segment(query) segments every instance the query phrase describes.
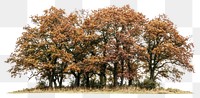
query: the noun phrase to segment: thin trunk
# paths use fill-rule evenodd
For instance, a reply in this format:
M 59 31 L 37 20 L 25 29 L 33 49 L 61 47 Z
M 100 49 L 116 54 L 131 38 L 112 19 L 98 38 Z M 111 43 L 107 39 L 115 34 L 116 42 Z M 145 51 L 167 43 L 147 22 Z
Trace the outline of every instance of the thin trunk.
M 100 73 L 100 86 L 103 87 L 103 82 L 104 84 L 103 77 L 103 73 Z
M 132 75 L 132 71 L 130 61 L 128 58 L 128 76 L 129 76 L 128 80 L 128 84 L 129 86 L 132 85 L 132 80 L 133 82 Z
M 59 81 L 59 88 L 62 88 L 63 76 L 62 74 Z
M 80 86 L 80 73 L 79 73 L 74 77 L 76 78 L 75 81 L 75 86 L 78 87 Z
M 122 66 L 121 71 L 121 81 L 120 85 L 122 86 L 124 81 L 124 60 L 121 60 L 121 68 Z
M 107 78 L 105 73 L 104 76 L 104 86 L 106 86 Z
M 155 81 L 154 76 L 154 69 L 151 69 L 150 72 L 150 80 Z
M 133 79 L 129 79 L 128 81 L 128 85 L 131 86 L 133 81 Z
M 53 77 L 52 72 L 50 72 L 49 77 L 49 87 L 52 88 L 53 86 Z
M 104 64 L 103 66 L 102 64 L 100 75 L 100 83 L 101 87 L 105 86 L 106 84 L 106 77 L 105 73 L 106 69 L 106 64 Z
M 114 81 L 113 86 L 116 87 L 117 85 L 117 63 L 114 63 L 113 78 Z
M 86 73 L 86 78 L 85 76 L 86 80 L 86 87 L 88 88 L 90 86 L 89 83 L 89 73 Z
M 121 81 L 120 86 L 122 86 L 124 81 L 124 76 L 121 76 Z
M 155 71 L 154 64 L 154 63 L 152 59 L 152 54 L 150 54 L 150 58 L 149 67 L 150 79 L 150 80 L 155 81 L 154 76 Z
M 106 86 L 106 72 L 105 74 L 106 70 L 106 66 L 108 65 L 104 64 L 102 65 L 100 71 L 101 69 L 100 76 L 100 86 L 102 87 Z M 106 50 L 103 51 L 103 56 L 106 57 Z M 105 41 L 104 46 L 106 42 L 105 38 L 104 37 L 104 43 Z M 103 32 L 103 34 L 104 34 L 104 33 Z
M 58 87 L 57 86 L 56 80 L 55 78 L 53 82 L 54 84 L 54 88 Z
M 53 83 L 52 79 L 50 77 L 49 82 L 49 87 L 52 88 L 53 87 L 52 83 Z
M 113 76 L 114 80 L 114 85 L 112 86 L 116 87 L 118 83 L 117 84 L 118 72 L 118 67 L 117 69 L 118 65 L 118 61 L 115 61 L 114 64 Z M 119 41 L 117 37 L 118 36 L 115 36 L 116 42 L 116 50 L 119 50 Z M 115 29 L 116 29 L 116 28 L 115 27 Z M 115 33 L 116 33 L 116 32 L 115 31 Z
M 60 76 L 60 80 L 58 76 L 59 89 L 60 88 L 62 88 L 62 86 L 64 75 L 64 70 L 67 66 L 67 63 L 63 63 L 61 66 Z
M 151 50 L 148 51 L 150 52 L 148 52 L 150 56 L 149 64 L 149 68 L 150 80 L 155 80 L 153 79 L 154 75 L 153 64 L 154 63 L 153 60 L 153 53 L 152 55 Z
M 156 58 L 157 56 L 156 55 L 152 53 L 152 51 L 155 47 L 155 41 L 152 46 L 150 43 L 150 39 L 148 43 L 149 44 L 148 47 L 148 52 L 150 56 L 149 63 L 149 70 L 150 76 L 150 80 L 155 81 L 154 73 L 155 73 L 156 62 Z M 153 47 L 150 47 L 151 46 Z

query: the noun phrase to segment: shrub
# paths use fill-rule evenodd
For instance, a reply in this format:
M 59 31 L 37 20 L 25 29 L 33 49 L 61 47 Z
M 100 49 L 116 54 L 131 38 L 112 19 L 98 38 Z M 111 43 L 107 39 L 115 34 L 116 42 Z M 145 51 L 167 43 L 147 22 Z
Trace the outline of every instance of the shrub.
M 39 81 L 36 86 L 36 88 L 43 89 L 41 88 L 46 88 L 47 86 L 45 81 Z
M 139 86 L 141 89 L 145 89 L 144 88 L 149 90 L 152 89 L 157 88 L 155 87 L 159 86 L 159 83 L 156 82 L 149 79 L 145 79 L 142 83 L 139 84 Z

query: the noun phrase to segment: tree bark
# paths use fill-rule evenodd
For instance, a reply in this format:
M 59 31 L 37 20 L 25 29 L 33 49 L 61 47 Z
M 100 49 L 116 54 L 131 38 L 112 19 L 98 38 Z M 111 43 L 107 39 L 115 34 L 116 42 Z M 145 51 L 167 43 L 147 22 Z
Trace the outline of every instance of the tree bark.
M 89 82 L 89 73 L 86 73 L 86 78 L 85 76 L 86 80 L 86 87 L 89 88 L 90 87 Z
M 100 86 L 102 87 L 106 86 L 106 73 L 105 75 L 106 68 L 106 64 L 104 64 L 103 66 L 102 64 L 100 75 Z
M 128 62 L 128 76 L 129 76 L 128 80 L 128 84 L 129 86 L 132 85 L 132 80 L 133 82 L 132 75 L 131 77 L 132 71 L 130 62 L 129 58 L 127 62 Z
M 128 81 L 128 85 L 131 86 L 133 81 L 133 79 L 129 79 Z
M 75 81 L 75 86 L 78 87 L 80 86 L 80 73 L 76 73 L 78 74 L 74 77 L 76 78 Z
M 151 69 L 150 72 L 150 80 L 155 81 L 154 77 L 154 73 L 155 73 L 154 69 Z
M 53 88 L 53 77 L 52 72 L 50 72 L 49 77 L 49 87 L 52 88 Z
M 53 80 L 54 86 L 55 89 L 57 86 L 56 79 Z
M 59 81 L 59 88 L 62 88 L 63 76 L 62 74 Z
M 114 63 L 113 78 L 114 81 L 113 86 L 116 87 L 117 85 L 117 63 Z
M 121 81 L 120 85 L 122 86 L 124 81 L 124 60 L 121 60 L 121 68 L 122 66 L 121 71 Z

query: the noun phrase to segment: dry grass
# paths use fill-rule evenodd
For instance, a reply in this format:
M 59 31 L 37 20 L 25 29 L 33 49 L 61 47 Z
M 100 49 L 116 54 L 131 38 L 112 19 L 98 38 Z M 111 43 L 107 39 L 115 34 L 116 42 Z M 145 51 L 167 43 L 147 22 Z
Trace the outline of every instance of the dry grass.
M 192 94 L 192 92 L 186 91 L 182 91 L 178 89 L 174 89 L 170 88 L 166 89 L 162 88 L 158 88 L 150 90 L 136 88 L 134 87 L 122 87 L 113 89 L 109 88 L 99 89 L 94 89 L 78 88 L 70 88 L 54 89 L 38 89 L 34 88 L 26 89 L 10 92 L 11 93 L 15 93 L 13 94 L 20 93 L 85 93 L 102 94 L 113 94 L 117 93 L 132 94 Z

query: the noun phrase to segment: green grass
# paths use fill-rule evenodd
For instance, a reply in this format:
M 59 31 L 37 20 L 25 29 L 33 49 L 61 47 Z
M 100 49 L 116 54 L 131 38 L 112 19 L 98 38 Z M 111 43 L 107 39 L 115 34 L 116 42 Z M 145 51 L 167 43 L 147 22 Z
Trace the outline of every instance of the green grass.
M 192 92 L 187 91 L 183 91 L 178 89 L 166 88 L 168 89 L 160 88 L 153 89 L 151 90 L 141 89 L 133 87 L 119 87 L 117 88 L 110 88 L 98 89 L 94 89 L 78 88 L 69 88 L 53 89 L 40 89 L 34 88 L 26 89 L 10 92 L 8 92 L 13 94 L 22 93 L 86 93 L 103 94 L 113 94 L 117 93 L 126 94 L 192 94 Z

